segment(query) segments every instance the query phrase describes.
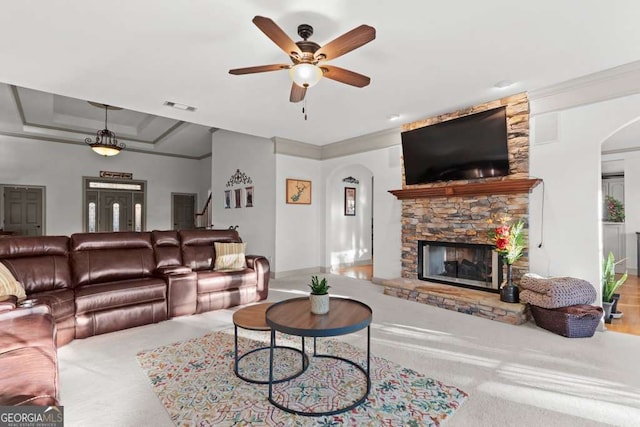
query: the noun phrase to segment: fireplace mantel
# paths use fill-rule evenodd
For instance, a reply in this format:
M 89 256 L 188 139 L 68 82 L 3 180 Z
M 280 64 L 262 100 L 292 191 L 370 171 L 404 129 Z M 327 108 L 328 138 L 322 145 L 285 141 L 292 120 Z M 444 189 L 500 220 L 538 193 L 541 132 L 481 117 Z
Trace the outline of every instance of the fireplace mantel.
M 401 200 L 408 199 L 443 197 L 468 196 L 483 195 L 508 194 L 527 193 L 537 185 L 542 182 L 542 179 L 533 178 L 535 179 L 507 179 L 500 181 L 494 181 L 478 183 L 452 184 L 436 187 L 431 187 L 411 188 L 396 190 L 389 190 L 389 192 Z

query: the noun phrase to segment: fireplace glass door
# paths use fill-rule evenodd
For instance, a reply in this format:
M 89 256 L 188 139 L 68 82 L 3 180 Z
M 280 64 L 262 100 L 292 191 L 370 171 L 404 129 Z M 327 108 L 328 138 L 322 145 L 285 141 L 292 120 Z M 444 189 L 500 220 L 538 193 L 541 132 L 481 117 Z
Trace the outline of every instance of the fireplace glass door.
M 442 283 L 494 292 L 498 292 L 502 278 L 498 255 L 492 249 L 491 245 L 445 242 L 419 241 L 418 278 L 422 280 Z

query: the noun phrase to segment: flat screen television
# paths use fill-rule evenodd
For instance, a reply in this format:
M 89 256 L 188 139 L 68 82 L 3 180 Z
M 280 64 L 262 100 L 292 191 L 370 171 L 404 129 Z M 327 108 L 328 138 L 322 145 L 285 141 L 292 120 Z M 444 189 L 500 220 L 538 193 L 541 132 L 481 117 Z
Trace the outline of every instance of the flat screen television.
M 505 176 L 509 174 L 509 163 L 507 139 L 506 107 L 489 110 L 401 133 L 405 175 L 405 183 L 409 185 L 443 181 Z

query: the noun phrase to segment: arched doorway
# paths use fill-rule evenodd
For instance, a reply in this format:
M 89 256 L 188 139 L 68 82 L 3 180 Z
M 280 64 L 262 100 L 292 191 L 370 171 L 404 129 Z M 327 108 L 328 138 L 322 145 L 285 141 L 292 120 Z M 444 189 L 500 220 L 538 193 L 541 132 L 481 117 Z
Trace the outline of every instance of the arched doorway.
M 617 292 L 620 296 L 614 318 L 606 326 L 608 330 L 640 335 L 640 279 L 638 275 L 638 240 L 640 236 L 636 234 L 640 229 L 640 174 L 636 171 L 640 170 L 640 116 L 612 134 L 603 141 L 601 147 L 602 194 L 603 205 L 602 237 L 603 257 L 607 257 L 610 251 L 614 254 L 615 259 L 621 261 L 616 267 L 616 280 L 625 272 L 629 273 L 627 279 Z M 624 209 L 624 218 L 618 214 L 619 206 Z
M 326 258 L 330 273 L 333 273 L 369 280 L 373 278 L 373 173 L 367 167 L 357 164 L 340 166 L 328 175 L 326 181 Z

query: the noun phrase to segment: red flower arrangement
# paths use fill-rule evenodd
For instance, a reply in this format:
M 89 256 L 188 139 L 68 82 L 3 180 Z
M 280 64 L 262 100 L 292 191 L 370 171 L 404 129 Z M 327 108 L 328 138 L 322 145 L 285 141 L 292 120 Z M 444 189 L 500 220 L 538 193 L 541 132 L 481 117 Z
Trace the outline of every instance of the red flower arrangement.
M 492 219 L 488 220 L 489 225 L 495 222 L 501 224 L 489 230 L 489 235 L 495 248 L 494 250 L 502 256 L 504 263 L 510 265 L 516 262 L 522 256 L 525 245 L 523 232 L 524 226 L 524 222 L 521 218 L 516 223 L 511 223 L 511 216 L 503 215 L 494 220 Z

